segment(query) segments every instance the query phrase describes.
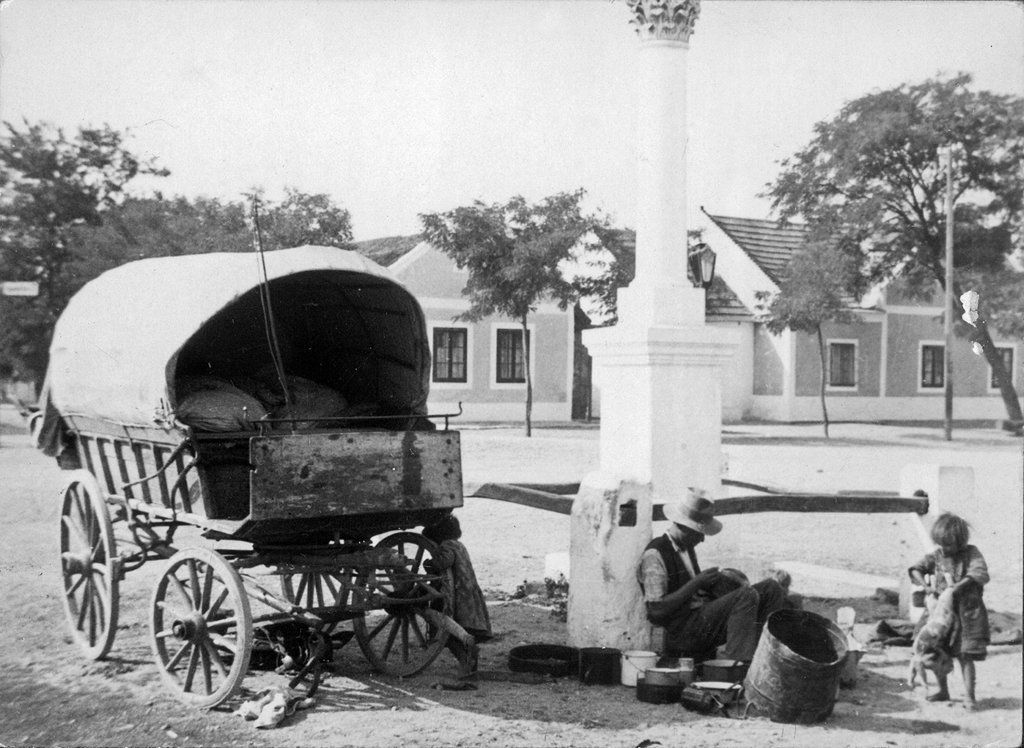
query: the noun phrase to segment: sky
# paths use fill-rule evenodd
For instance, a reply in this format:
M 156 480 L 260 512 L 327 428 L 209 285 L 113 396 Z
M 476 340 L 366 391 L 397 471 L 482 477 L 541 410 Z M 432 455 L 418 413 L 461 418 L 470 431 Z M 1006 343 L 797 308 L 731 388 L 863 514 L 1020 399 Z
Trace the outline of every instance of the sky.
M 139 182 L 136 189 L 235 200 L 255 186 L 276 200 L 286 187 L 329 195 L 350 212 L 356 240 L 418 233 L 420 213 L 444 211 L 479 200 L 492 204 L 520 194 L 531 200 L 583 187 L 587 208 L 610 215 L 619 226 L 635 226 L 637 38 L 624 0 L 0 0 L 0 120 L 53 122 L 71 132 L 81 125 L 107 125 L 129 132 L 128 148 L 170 169 L 171 177 Z M 972 73 L 976 88 L 1024 96 L 1024 5 L 1017 2 L 704 0 L 687 56 L 688 215 L 691 229 L 702 226 L 701 205 L 712 213 L 753 218 L 770 218 L 770 203 L 759 195 L 778 172 L 778 163 L 809 143 L 815 123 L 832 118 L 845 103 L 869 92 L 961 71 Z

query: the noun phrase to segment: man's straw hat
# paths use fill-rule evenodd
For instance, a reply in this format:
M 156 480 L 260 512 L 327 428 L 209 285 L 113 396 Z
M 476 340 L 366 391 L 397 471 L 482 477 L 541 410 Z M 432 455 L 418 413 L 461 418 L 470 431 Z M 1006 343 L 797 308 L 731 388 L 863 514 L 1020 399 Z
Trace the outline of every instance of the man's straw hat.
M 664 505 L 663 509 L 666 519 L 676 524 L 688 527 L 707 536 L 718 534 L 722 528 L 722 523 L 714 517 L 714 502 L 708 498 L 704 490 L 689 488 L 686 497 L 679 501 Z

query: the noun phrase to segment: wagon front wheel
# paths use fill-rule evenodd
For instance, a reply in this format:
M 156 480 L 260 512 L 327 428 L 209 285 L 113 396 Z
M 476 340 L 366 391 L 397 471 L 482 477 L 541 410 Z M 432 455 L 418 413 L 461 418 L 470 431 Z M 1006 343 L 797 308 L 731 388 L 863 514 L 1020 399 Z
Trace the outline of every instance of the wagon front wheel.
M 63 606 L 74 638 L 89 658 L 99 660 L 110 651 L 116 632 L 118 613 L 118 586 L 120 571 L 114 536 L 106 502 L 95 476 L 84 469 L 73 472 L 63 491 L 60 534 L 60 553 L 63 582 Z
M 419 534 L 410 532 L 398 532 L 383 538 L 376 547 L 393 549 L 408 560 L 403 568 L 378 569 L 371 575 L 364 577 L 363 582 L 373 588 L 367 591 L 380 593 L 389 599 L 383 609 L 352 620 L 357 642 L 364 654 L 376 670 L 393 676 L 408 677 L 417 674 L 430 665 L 447 643 L 448 633 L 434 624 L 433 607 L 447 608 L 446 599 L 438 594 L 440 585 L 437 579 L 423 576 L 437 552 L 436 544 Z
M 193 548 L 181 551 L 173 556 L 155 588 L 151 608 L 151 630 L 154 655 L 163 679 L 184 701 L 199 707 L 212 708 L 225 702 L 238 690 L 247 671 L 251 654 L 253 634 L 252 616 L 248 598 L 238 572 L 218 553 L 204 549 Z

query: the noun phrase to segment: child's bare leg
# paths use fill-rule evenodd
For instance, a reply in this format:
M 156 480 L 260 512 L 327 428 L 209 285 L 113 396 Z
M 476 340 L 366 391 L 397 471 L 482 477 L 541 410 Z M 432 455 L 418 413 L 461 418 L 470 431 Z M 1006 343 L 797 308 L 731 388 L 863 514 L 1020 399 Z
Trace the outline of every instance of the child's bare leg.
M 965 694 L 965 700 L 964 705 L 966 709 L 973 710 L 977 708 L 977 703 L 975 697 L 975 687 L 976 673 L 974 661 L 968 657 L 964 656 L 959 658 L 962 673 L 964 682 Z
M 949 700 L 948 684 L 947 675 L 938 673 L 936 673 L 936 677 L 938 684 L 938 691 L 926 697 L 926 700 L 930 702 L 945 701 Z

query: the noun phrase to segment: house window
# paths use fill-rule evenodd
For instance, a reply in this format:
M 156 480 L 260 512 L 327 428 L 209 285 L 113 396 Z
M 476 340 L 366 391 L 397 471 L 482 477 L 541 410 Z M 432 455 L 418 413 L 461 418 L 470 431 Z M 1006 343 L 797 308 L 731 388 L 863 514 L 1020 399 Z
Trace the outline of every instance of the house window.
M 997 350 L 1000 355 L 1004 367 L 1011 380 L 1013 380 L 1014 350 L 1012 347 L 997 347 Z M 995 389 L 999 389 L 999 383 L 996 378 L 995 373 L 990 366 L 990 388 Z
M 921 346 L 921 373 L 920 384 L 921 388 L 944 388 L 944 345 L 926 345 Z
M 856 344 L 852 342 L 829 342 L 829 387 L 856 387 Z
M 433 382 L 450 382 L 465 383 L 467 379 L 467 328 L 449 328 L 435 327 L 433 331 Z
M 525 383 L 525 375 L 523 349 L 523 330 L 510 328 L 508 329 L 498 329 L 496 339 L 496 383 Z M 529 334 L 526 342 L 529 344 Z

